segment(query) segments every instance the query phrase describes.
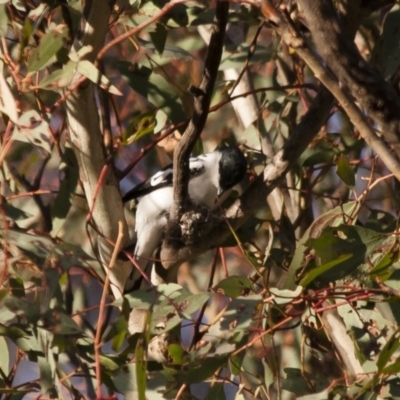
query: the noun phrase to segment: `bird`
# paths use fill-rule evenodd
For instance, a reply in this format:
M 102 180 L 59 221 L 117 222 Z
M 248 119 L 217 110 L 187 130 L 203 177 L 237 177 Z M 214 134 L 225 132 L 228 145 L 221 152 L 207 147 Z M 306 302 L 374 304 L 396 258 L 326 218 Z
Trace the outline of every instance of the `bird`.
M 124 202 L 135 199 L 139 199 L 136 211 L 135 228 L 137 239 L 134 254 L 135 261 L 144 273 L 155 250 L 161 245 L 165 228 L 168 222 L 168 216 L 173 203 L 173 165 L 171 164 L 158 172 L 126 193 L 123 197 Z M 233 187 L 242 181 L 247 171 L 247 160 L 242 151 L 236 146 L 220 147 L 212 152 L 189 158 L 189 166 L 190 174 L 188 190 L 190 198 L 194 203 L 205 206 L 211 209 L 219 204 L 218 200 L 222 195 L 227 196 Z M 136 289 L 139 276 L 132 273 L 125 288 L 126 292 Z

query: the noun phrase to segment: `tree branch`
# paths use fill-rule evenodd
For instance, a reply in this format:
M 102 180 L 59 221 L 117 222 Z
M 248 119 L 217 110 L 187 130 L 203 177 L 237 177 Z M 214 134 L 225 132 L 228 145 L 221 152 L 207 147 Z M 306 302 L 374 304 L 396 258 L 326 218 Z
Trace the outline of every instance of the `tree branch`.
M 79 172 L 89 207 L 92 212 L 93 220 L 100 235 L 98 235 L 99 251 L 100 257 L 106 268 L 110 260 L 118 234 L 118 221 L 125 221 L 124 212 L 120 194 L 118 182 L 114 175 L 111 165 L 106 159 L 95 93 L 96 85 L 86 80 L 66 98 L 67 113 L 71 143 L 79 164 Z M 108 29 L 108 23 L 113 4 L 107 0 L 86 1 L 80 29 L 74 41 L 73 49 L 76 53 L 84 46 L 92 46 L 92 51 L 84 57 L 93 63 L 103 43 Z M 110 276 L 114 294 L 117 298 L 123 293 L 123 289 L 131 269 L 130 262 L 118 262 L 114 267 Z M 71 89 L 81 79 L 81 75 L 77 74 L 69 85 Z M 98 191 L 98 183 L 106 165 L 108 169 Z M 124 242 L 128 239 L 126 222 L 123 227 Z
M 185 131 L 181 140 L 175 150 L 174 155 L 174 203 L 170 215 L 170 220 L 177 221 L 184 212 L 189 200 L 188 187 L 190 174 L 188 160 L 193 148 L 205 125 L 208 116 L 211 99 L 222 54 L 226 26 L 228 18 L 229 2 L 217 2 L 213 29 L 210 40 L 201 83 L 198 88 L 194 88 L 192 91 L 194 95 L 194 113 Z
M 346 36 L 346 31 L 342 29 L 342 24 L 338 17 L 337 12 L 331 1 L 298 0 L 298 4 L 304 12 L 312 37 L 318 51 L 322 55 L 327 66 L 336 76 L 341 85 L 350 92 L 352 96 L 375 122 L 380 125 L 383 135 L 394 151 L 396 156 L 400 159 L 400 100 L 395 90 L 374 67 L 369 64 L 360 54 L 353 40 Z
M 193 88 L 192 92 L 194 95 L 194 113 L 184 133 L 182 138 L 174 152 L 174 174 L 173 178 L 174 184 L 174 191 L 173 206 L 171 210 L 164 245 L 165 250 L 163 254 L 168 260 L 174 259 L 176 250 L 181 244 L 180 239 L 180 230 L 176 232 L 181 217 L 188 207 L 190 200 L 188 191 L 188 187 L 190 175 L 189 164 L 189 157 L 196 142 L 200 136 L 205 125 L 208 115 L 213 91 L 223 49 L 225 31 L 228 18 L 229 2 L 217 2 L 213 28 L 210 40 L 202 78 L 201 82 L 198 88 Z M 175 275 L 170 279 L 174 279 Z
M 296 51 L 314 73 L 315 75 L 336 98 L 340 103 L 354 125 L 368 144 L 380 157 L 390 171 L 400 180 L 400 163 L 390 150 L 386 144 L 375 132 L 368 123 L 364 114 L 355 103 L 352 97 L 341 87 L 340 83 L 324 65 L 317 55 L 305 45 L 303 38 L 296 30 L 295 26 L 291 22 L 289 16 L 275 9 L 268 0 L 264 0 L 261 9 L 264 15 L 275 27 L 275 28 L 287 45 L 297 50 Z

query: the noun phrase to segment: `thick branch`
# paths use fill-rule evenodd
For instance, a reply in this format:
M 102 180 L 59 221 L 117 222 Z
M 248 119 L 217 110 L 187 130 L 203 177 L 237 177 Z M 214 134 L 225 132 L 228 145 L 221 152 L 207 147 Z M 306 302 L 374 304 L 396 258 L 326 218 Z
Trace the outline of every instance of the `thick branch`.
M 375 68 L 368 64 L 360 54 L 353 40 L 346 35 L 335 9 L 331 1 L 297 0 L 304 13 L 315 44 L 318 51 L 323 57 L 327 66 L 336 76 L 338 80 L 351 94 L 374 121 L 381 126 L 383 135 L 394 150 L 397 158 L 400 158 L 400 100 L 394 89 Z
M 343 89 L 338 81 L 315 54 L 306 46 L 304 40 L 291 23 L 288 16 L 285 18 L 282 13 L 278 11 L 271 6 L 269 1 L 265 0 L 262 6 L 262 11 L 265 17 L 269 19 L 274 24 L 275 28 L 287 45 L 295 49 L 300 56 L 314 73 L 315 75 L 336 98 L 339 101 L 354 125 L 368 144 L 380 157 L 390 171 L 400 180 L 400 163 L 390 150 L 386 144 L 375 132 L 369 124 L 364 114 L 359 108 L 351 96 Z
M 67 97 L 66 105 L 71 143 L 79 164 L 80 179 L 84 187 L 85 194 L 96 228 L 100 233 L 98 238 L 99 244 L 100 256 L 106 267 L 109 262 L 118 234 L 118 221 L 125 221 L 123 207 L 119 190 L 118 182 L 114 175 L 111 165 L 104 175 L 107 164 L 100 125 L 95 93 L 96 88 L 93 83 L 86 81 Z M 81 27 L 73 46 L 75 52 L 79 51 L 83 46 L 91 46 L 93 50 L 85 57 L 90 61 L 94 61 L 104 41 L 113 4 L 107 0 L 98 0 L 96 1 L 86 1 Z M 117 297 L 121 295 L 131 267 L 121 262 L 115 265 L 112 271 L 113 292 Z M 78 73 L 69 86 L 73 88 L 75 84 L 82 77 Z M 127 226 L 124 222 L 123 231 L 126 241 L 127 237 Z

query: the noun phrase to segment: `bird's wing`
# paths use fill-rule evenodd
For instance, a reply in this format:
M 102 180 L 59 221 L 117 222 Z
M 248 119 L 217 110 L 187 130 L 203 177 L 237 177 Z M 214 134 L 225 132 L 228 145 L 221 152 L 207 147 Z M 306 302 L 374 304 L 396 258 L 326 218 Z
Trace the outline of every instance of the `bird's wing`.
M 163 187 L 172 185 L 172 179 L 173 175 L 172 164 L 171 164 L 159 171 L 150 178 L 143 182 L 139 184 L 129 191 L 122 197 L 124 202 L 141 197 L 155 190 Z
M 123 197 L 123 201 L 126 202 L 146 195 L 160 188 L 168 186 L 172 186 L 173 176 L 173 166 L 174 165 L 170 164 L 152 176 L 152 177 L 136 186 L 125 194 Z M 191 178 L 200 175 L 204 170 L 204 163 L 202 160 L 202 156 L 198 157 L 193 157 L 189 159 L 189 165 Z

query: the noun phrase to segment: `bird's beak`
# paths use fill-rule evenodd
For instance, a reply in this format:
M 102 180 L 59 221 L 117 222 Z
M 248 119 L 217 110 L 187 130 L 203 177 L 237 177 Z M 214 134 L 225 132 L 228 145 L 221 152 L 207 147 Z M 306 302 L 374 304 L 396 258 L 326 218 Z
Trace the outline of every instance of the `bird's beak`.
M 220 203 L 220 201 L 221 195 L 222 195 L 224 191 L 220 189 L 218 189 L 217 194 L 215 199 L 214 204 L 215 205 L 219 203 Z

